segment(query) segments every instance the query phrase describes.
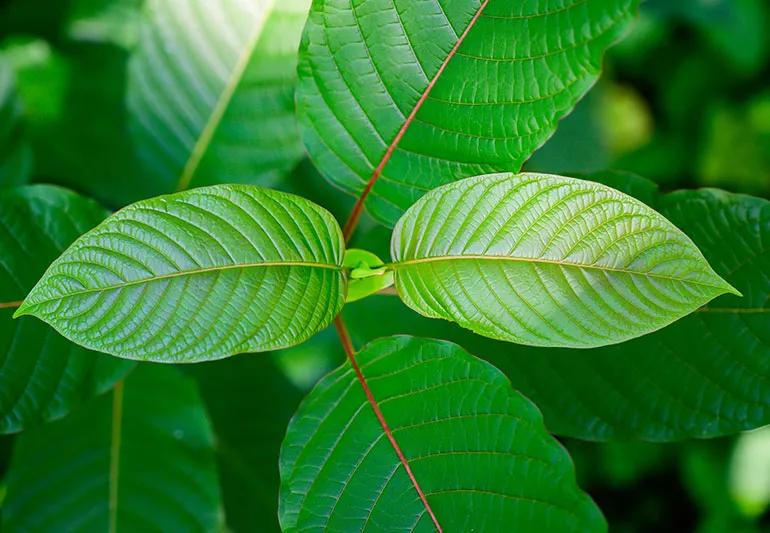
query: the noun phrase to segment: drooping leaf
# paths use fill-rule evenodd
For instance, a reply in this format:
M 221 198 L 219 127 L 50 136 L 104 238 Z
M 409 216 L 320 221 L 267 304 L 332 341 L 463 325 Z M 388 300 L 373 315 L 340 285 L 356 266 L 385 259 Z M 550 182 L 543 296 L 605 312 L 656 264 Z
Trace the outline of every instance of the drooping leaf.
M 260 0 L 249 2 L 234 0 L 150 0 L 138 48 L 130 64 L 128 95 L 138 152 L 148 172 L 165 192 L 196 186 L 235 182 L 273 185 L 299 161 L 303 153 L 294 114 L 294 92 L 298 43 L 310 0 Z
M 94 353 L 73 344 L 60 336 L 50 327 L 29 317 L 12 321 L 12 314 L 49 264 L 82 233 L 90 229 L 108 214 L 95 203 L 66 190 L 50 186 L 37 185 L 0 191 L 0 433 L 16 432 L 39 423 L 65 415 L 76 405 L 90 397 L 108 390 L 133 367 L 133 363 Z
M 54 262 L 17 311 L 16 316 L 32 314 L 53 325 L 61 334 L 85 346 L 125 358 L 169 362 L 191 362 L 221 358 L 237 353 L 275 349 L 299 343 L 330 323 L 345 301 L 345 281 L 342 269 L 343 243 L 339 226 L 327 211 L 297 196 L 245 185 L 207 187 L 139 202 L 123 209 L 77 241 Z
M 406 208 L 427 190 L 460 178 L 493 172 L 516 170 L 552 134 L 559 119 L 567 114 L 598 77 L 603 52 L 620 36 L 636 11 L 637 0 L 574 0 L 514 2 L 487 0 L 426 1 L 413 3 L 332 1 L 314 2 L 300 48 L 298 108 L 306 148 L 324 176 L 352 195 L 360 195 L 368 182 L 376 181 L 366 204 L 372 216 L 391 227 Z
M 271 357 L 250 354 L 219 361 L 185 367 L 197 380 L 216 435 L 216 451 L 224 509 L 228 527 L 234 532 L 258 531 L 263 533 L 280 531 L 277 515 L 279 480 L 277 460 L 287 424 L 302 397 L 302 392 L 286 379 Z
M 550 431 L 587 440 L 636 439 L 666 441 L 720 436 L 770 424 L 770 387 L 766 378 L 770 369 L 770 279 L 766 274 L 770 269 L 770 201 L 712 190 L 684 191 L 662 196 L 649 181 L 627 175 L 610 174 L 594 177 L 640 199 L 660 211 L 694 240 L 717 272 L 745 294 L 743 298 L 726 294 L 692 314 L 659 331 L 622 344 L 581 351 L 534 348 L 500 342 L 475 335 L 450 323 L 417 317 L 394 296 L 379 296 L 348 305 L 344 314 L 355 342 L 401 333 L 445 338 L 456 342 L 475 355 L 486 358 L 507 374 L 515 388 L 533 400 L 542 411 Z
M 501 372 L 448 342 L 408 337 L 393 337 L 369 343 L 356 357 L 364 377 L 431 508 L 445 531 L 499 531 L 503 524 L 510 531 L 602 531 L 606 527 L 597 507 L 575 484 L 573 465 L 564 449 L 545 430 L 538 410 L 514 390 Z M 304 400 L 291 422 L 280 454 L 281 481 L 280 518 L 283 531 L 329 530 L 334 531 L 433 531 L 433 522 L 376 417 L 349 363 L 326 376 Z
M 7 480 L 8 486 L 2 512 L 4 531 L 214 531 L 221 523 L 220 499 L 213 448 L 213 435 L 194 383 L 172 368 L 142 365 L 112 394 L 97 398 L 62 420 L 26 432 L 17 440 Z
M 609 187 L 576 179 L 536 174 L 498 174 L 469 178 L 431 191 L 406 212 L 394 230 L 391 251 L 397 291 L 407 305 L 423 315 L 450 320 L 487 337 L 530 345 L 584 348 L 616 343 L 654 331 L 691 312 L 719 295 L 736 290 L 715 274 L 691 240 L 666 219 L 642 203 Z

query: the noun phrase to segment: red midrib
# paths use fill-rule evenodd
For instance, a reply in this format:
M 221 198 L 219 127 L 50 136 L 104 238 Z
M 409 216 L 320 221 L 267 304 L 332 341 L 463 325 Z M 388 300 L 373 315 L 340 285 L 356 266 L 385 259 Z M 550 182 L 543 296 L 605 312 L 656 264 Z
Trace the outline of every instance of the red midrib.
M 406 132 L 450 61 L 457 51 L 479 18 L 490 0 L 484 0 L 464 31 L 448 54 L 438 70 L 427 86 L 391 143 L 377 166 L 374 170 L 363 191 L 357 200 L 345 225 L 343 232 L 346 243 L 349 241 L 357 225 L 363 210 L 364 204 L 375 183 L 380 176 Z
M 355 358 L 355 351 L 346 327 L 341 317 L 339 316 L 335 319 L 334 323 L 346 354 L 353 368 L 357 378 L 363 389 L 367 399 L 375 414 L 377 419 L 406 472 L 411 482 L 414 487 L 439 533 L 443 533 L 443 530 L 425 495 L 412 471 L 410 466 L 405 456 L 395 438 Z

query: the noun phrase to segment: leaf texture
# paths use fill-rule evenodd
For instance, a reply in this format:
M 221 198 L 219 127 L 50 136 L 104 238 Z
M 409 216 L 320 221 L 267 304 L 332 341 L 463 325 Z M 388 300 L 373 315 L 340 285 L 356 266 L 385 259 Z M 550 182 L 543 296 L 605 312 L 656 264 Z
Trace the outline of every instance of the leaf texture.
M 495 368 L 448 342 L 406 337 L 393 337 L 372 342 L 355 357 L 435 514 L 447 531 L 499 531 L 501 524 L 515 531 L 603 531 L 606 527 L 600 513 L 591 500 L 576 487 L 573 466 L 566 452 L 545 430 L 538 409 L 511 388 L 508 380 Z M 350 365 L 344 365 L 325 377 L 309 394 L 290 423 L 280 460 L 282 485 L 279 516 L 284 531 L 328 530 L 335 531 L 433 531 L 433 524 L 368 403 Z
M 682 191 L 661 196 L 652 182 L 637 177 L 613 173 L 592 177 L 635 196 L 657 209 L 691 237 L 718 272 L 745 295 L 742 299 L 728 294 L 659 331 L 622 344 L 581 351 L 533 348 L 490 340 L 448 323 L 417 317 L 393 296 L 379 296 L 346 306 L 344 316 L 355 342 L 400 333 L 444 338 L 459 344 L 472 353 L 488 360 L 508 375 L 515 388 L 534 401 L 542 411 L 549 431 L 588 440 L 638 439 L 661 442 L 726 435 L 770 424 L 770 386 L 766 378 L 770 368 L 770 206 L 767 200 L 713 190 Z M 380 318 L 375 321 L 366 318 L 374 315 Z
M 2 511 L 4 531 L 76 531 L 81 532 L 128 531 L 215 531 L 222 522 L 212 432 L 194 384 L 171 367 L 144 366 L 139 367 L 113 395 L 100 397 L 64 419 L 24 433 L 16 442 L 7 478 L 7 492 Z
M 48 322 L 67 337 L 84 346 L 126 358 L 167 362 L 191 362 L 221 358 L 236 353 L 274 349 L 300 343 L 330 323 L 345 300 L 345 279 L 342 271 L 343 245 L 340 228 L 329 213 L 301 197 L 246 185 L 207 187 L 139 202 L 123 209 L 77 241 L 55 261 L 18 310 L 17 315 L 32 314 Z
M 417 202 L 398 223 L 391 238 L 397 291 L 408 306 L 427 316 L 451 320 L 480 334 L 502 340 L 538 346 L 555 346 L 584 348 L 620 342 L 659 329 L 733 288 L 715 274 L 693 243 L 671 223 L 641 202 L 603 185 L 564 177 L 535 174 L 498 174 L 471 178 L 436 189 Z
M 139 154 L 151 176 L 162 183 L 165 192 L 196 186 L 235 182 L 274 185 L 302 158 L 303 152 L 294 113 L 297 49 L 310 0 L 149 0 L 139 46 L 131 61 L 129 73 L 128 97 L 134 136 Z
M 16 432 L 45 421 L 64 416 L 75 406 L 94 395 L 107 391 L 133 367 L 133 363 L 90 352 L 64 339 L 48 326 L 30 318 L 12 320 L 12 314 L 25 295 L 48 266 L 75 238 L 101 221 L 108 214 L 95 203 L 58 187 L 37 185 L 8 189 L 0 192 L 0 433 Z
M 430 0 L 415 2 L 329 0 L 313 3 L 300 48 L 298 109 L 305 145 L 322 174 L 346 192 L 359 196 L 372 181 L 376 181 L 366 201 L 368 211 L 379 221 L 391 227 L 407 207 L 428 190 L 457 179 L 491 172 L 516 170 L 553 132 L 559 119 L 566 115 L 598 78 L 603 52 L 622 34 L 637 8 L 638 0 L 540 0 L 525 2 L 508 2 L 500 0 Z

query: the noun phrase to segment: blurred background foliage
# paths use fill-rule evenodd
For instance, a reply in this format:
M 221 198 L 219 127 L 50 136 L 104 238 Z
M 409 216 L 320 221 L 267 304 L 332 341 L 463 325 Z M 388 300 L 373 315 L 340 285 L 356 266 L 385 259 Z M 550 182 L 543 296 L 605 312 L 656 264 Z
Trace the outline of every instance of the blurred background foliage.
M 559 173 L 588 173 L 609 168 L 633 172 L 657 181 L 664 190 L 711 186 L 770 198 L 770 3 L 766 0 L 647 0 L 631 33 L 607 55 L 604 77 L 561 125 L 556 135 L 526 164 L 527 169 Z M 131 148 L 125 95 L 127 58 L 137 42 L 142 0 L 0 0 L 0 187 L 27 181 L 61 184 L 95 198 L 112 209 L 155 193 L 141 176 Z M 770 427 L 733 437 L 662 445 L 649 443 L 592 443 L 563 439 L 573 457 L 582 486 L 589 491 L 607 516 L 612 532 L 661 531 L 737 532 L 770 531 Z M 317 379 L 344 359 L 333 332 L 324 331 L 306 345 L 267 356 L 245 356 L 183 368 L 197 380 L 216 434 L 222 487 L 229 528 L 236 530 L 265 530 L 265 516 L 275 516 L 278 476 L 276 456 L 290 415 Z M 343 219 L 352 202 L 322 180 L 308 161 L 302 161 L 282 187 L 315 200 Z M 0 474 L 6 469 L 13 437 L 0 437 Z M 363 230 L 385 242 L 388 232 L 367 219 Z

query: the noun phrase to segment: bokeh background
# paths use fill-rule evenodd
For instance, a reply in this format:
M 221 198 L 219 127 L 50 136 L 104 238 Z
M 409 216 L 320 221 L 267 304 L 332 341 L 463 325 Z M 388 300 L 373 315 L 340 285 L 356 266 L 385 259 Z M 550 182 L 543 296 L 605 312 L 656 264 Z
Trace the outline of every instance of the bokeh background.
M 663 189 L 716 187 L 770 198 L 770 0 L 647 0 L 630 34 L 608 54 L 603 78 L 563 123 L 554 137 L 527 162 L 527 169 L 561 173 L 589 173 L 609 168 L 633 172 L 658 182 Z M 126 137 L 125 76 L 128 54 L 136 40 L 141 0 L 0 0 L 0 102 L 12 102 L 0 108 L 0 185 L 26 180 L 63 184 L 115 208 L 151 194 L 144 181 L 136 179 L 136 166 Z M 662 445 L 636 442 L 604 444 L 564 440 L 575 461 L 581 485 L 590 492 L 606 515 L 612 532 L 671 531 L 730 532 L 770 531 L 770 427 L 733 437 Z M 222 447 L 248 436 L 259 445 L 219 458 L 223 480 L 247 493 L 264 495 L 265 508 L 273 507 L 277 470 L 271 469 L 257 480 L 243 472 L 242 464 L 275 464 L 286 423 L 301 398 L 317 378 L 343 359 L 333 333 L 326 331 L 306 345 L 261 358 L 242 358 L 186 369 L 198 380 Z M 323 182 L 307 160 L 298 166 L 285 188 L 312 198 L 343 217 L 352 202 Z M 238 425 L 216 394 L 225 385 L 248 398 Z M 231 525 L 249 524 L 261 510 L 245 495 L 240 516 L 231 517 Z M 13 436 L 0 438 L 0 478 L 7 466 Z

